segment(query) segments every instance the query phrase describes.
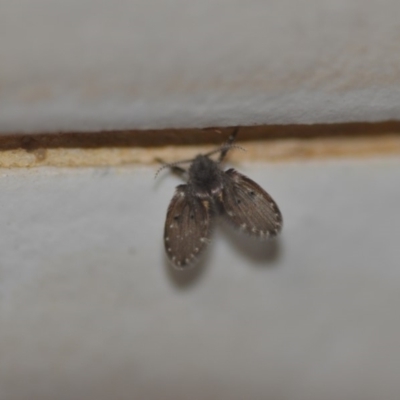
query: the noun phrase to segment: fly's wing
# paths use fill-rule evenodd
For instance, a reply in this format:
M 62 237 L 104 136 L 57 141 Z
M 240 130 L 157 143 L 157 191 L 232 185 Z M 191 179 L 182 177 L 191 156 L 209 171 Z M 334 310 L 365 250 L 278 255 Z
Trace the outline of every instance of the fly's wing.
M 192 195 L 187 184 L 178 186 L 169 206 L 167 213 L 164 232 L 164 242 L 167 255 L 171 262 L 178 268 L 183 268 L 195 262 L 199 254 L 209 243 L 211 231 L 211 218 L 210 203 L 206 200 L 201 200 Z
M 276 236 L 280 231 L 282 227 L 282 215 L 277 205 L 270 195 L 263 190 L 258 184 L 233 169 L 230 169 L 225 172 L 225 178 L 224 187 L 221 200 L 221 205 L 223 210 L 223 214 L 235 228 L 239 229 L 249 235 L 261 238 L 266 238 Z

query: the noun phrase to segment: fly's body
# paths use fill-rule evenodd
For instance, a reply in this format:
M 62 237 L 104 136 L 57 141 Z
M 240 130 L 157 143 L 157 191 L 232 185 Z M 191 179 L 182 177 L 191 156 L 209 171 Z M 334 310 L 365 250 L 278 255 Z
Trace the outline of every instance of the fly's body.
M 235 228 L 251 236 L 266 239 L 276 236 L 282 228 L 282 215 L 277 205 L 270 195 L 251 179 L 233 169 L 222 170 L 220 164 L 230 149 L 237 133 L 237 128 L 230 137 L 228 143 L 217 150 L 204 155 L 198 155 L 194 159 L 168 165 L 174 172 L 188 175 L 187 183 L 178 186 L 168 208 L 164 231 L 164 240 L 167 256 L 176 268 L 184 268 L 192 264 L 197 260 L 199 255 L 206 247 L 210 240 L 215 214 L 220 214 Z M 187 162 L 191 162 L 188 171 L 176 165 Z M 210 156 L 218 151 L 220 155 L 218 161 L 211 160 Z

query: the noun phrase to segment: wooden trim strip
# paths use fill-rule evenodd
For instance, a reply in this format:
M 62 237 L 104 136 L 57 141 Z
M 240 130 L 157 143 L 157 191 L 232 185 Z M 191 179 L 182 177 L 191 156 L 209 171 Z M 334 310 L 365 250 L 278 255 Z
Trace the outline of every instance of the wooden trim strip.
M 206 151 L 224 142 L 233 128 L 197 129 L 100 132 L 96 133 L 74 132 L 54 134 L 39 134 L 25 135 L 17 134 L 0 136 L 0 168 L 47 166 L 70 167 L 105 166 L 117 166 L 129 164 L 152 164 L 157 157 L 170 161 L 191 157 L 201 152 Z M 297 160 L 345 157 L 363 157 L 400 155 L 400 121 L 387 121 L 378 123 L 359 123 L 316 125 L 260 126 L 241 127 L 238 139 L 247 152 L 235 151 L 234 159 L 240 161 L 266 161 L 275 162 Z

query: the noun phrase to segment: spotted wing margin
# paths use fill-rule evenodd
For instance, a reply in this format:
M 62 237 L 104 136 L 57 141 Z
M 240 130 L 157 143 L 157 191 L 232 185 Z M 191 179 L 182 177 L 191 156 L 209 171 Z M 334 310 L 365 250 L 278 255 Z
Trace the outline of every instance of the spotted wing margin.
M 266 238 L 276 236 L 280 231 L 282 227 L 282 215 L 277 205 L 270 195 L 263 190 L 258 184 L 233 169 L 230 169 L 225 172 L 225 177 L 224 188 L 222 196 L 222 204 L 223 214 L 226 218 L 235 228 L 239 229 L 249 235 L 261 238 Z
M 164 242 L 167 255 L 171 262 L 178 268 L 183 268 L 195 262 L 199 254 L 209 243 L 211 231 L 211 218 L 210 205 L 208 201 L 199 199 L 191 194 L 190 185 L 179 185 L 170 203 L 167 213 L 164 232 Z

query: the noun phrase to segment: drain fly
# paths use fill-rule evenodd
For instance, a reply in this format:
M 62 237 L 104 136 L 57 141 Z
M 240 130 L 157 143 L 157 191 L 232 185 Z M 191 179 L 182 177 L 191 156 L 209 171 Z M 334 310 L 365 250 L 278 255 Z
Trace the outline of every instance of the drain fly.
M 238 146 L 233 145 L 239 128 L 236 128 L 226 143 L 216 150 L 203 154 L 198 155 L 193 159 L 163 165 L 157 173 L 161 170 L 168 167 L 175 173 L 186 178 L 187 183 L 178 186 L 168 208 L 164 231 L 164 242 L 167 256 L 175 267 L 182 269 L 195 263 L 201 253 L 209 243 L 215 216 L 220 215 L 224 218 L 235 228 L 250 236 L 265 240 L 276 236 L 282 228 L 282 215 L 277 205 L 270 195 L 251 179 L 233 169 L 222 170 L 220 165 L 229 150 Z M 178 165 L 190 163 L 188 170 L 184 169 Z M 214 161 L 210 156 L 219 153 L 218 161 Z

